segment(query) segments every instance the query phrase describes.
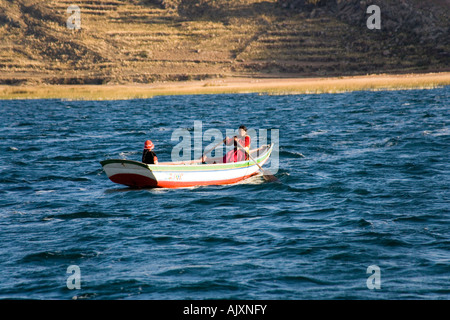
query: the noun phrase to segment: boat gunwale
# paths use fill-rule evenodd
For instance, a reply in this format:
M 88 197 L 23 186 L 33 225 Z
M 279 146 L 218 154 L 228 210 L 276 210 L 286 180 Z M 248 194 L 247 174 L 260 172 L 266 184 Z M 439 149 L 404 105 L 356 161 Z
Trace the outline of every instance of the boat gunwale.
M 239 169 L 257 165 L 251 160 L 247 160 L 238 162 L 228 163 L 204 164 L 157 164 L 159 165 L 151 164 L 145 164 L 145 163 L 133 160 L 121 159 L 110 159 L 106 160 L 100 161 L 100 164 L 104 167 L 105 165 L 118 163 L 122 164 L 124 163 L 136 165 L 156 172 L 161 171 L 165 172 L 170 171 L 187 171 L 191 172 L 200 171 L 207 171 L 226 170 Z M 257 158 L 255 160 L 258 164 L 266 160 L 267 157 L 269 157 L 273 149 L 274 143 L 262 147 L 266 147 L 266 151 Z M 185 163 L 191 162 L 193 160 L 189 160 Z

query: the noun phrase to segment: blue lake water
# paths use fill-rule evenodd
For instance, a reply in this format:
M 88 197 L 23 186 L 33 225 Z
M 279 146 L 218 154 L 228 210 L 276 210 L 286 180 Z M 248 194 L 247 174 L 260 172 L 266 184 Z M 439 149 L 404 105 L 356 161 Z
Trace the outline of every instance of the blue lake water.
M 265 95 L 251 94 L 229 95 L 166 96 L 143 100 L 113 101 L 72 101 L 52 100 L 0 101 L 0 280 L 0 298 L 7 299 L 279 299 L 290 300 L 313 299 L 450 299 L 450 87 L 429 90 L 388 91 L 311 95 Z M 279 183 L 266 182 L 259 175 L 237 185 L 200 187 L 185 189 L 153 189 L 135 190 L 111 183 L 98 161 L 110 158 L 140 159 L 145 139 L 153 140 L 160 161 L 169 161 L 171 150 L 177 142 L 171 141 L 171 134 L 178 128 L 193 129 L 194 121 L 202 121 L 204 131 L 210 128 L 233 129 L 242 124 L 255 129 L 279 130 Z M 80 267 L 80 289 L 69 289 L 67 268 L 72 265 Z M 367 280 L 377 274 L 366 273 L 369 266 L 379 266 L 380 288 L 369 289 Z

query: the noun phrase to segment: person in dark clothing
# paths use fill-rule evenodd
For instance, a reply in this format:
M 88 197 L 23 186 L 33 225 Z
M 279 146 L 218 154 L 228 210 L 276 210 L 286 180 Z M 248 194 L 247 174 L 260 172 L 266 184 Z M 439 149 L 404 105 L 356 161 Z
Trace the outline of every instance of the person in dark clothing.
M 151 151 L 154 149 L 154 145 L 151 140 L 147 140 L 145 143 L 145 146 L 143 152 L 142 158 L 142 162 L 148 164 L 158 164 L 158 160 L 156 155 L 155 152 Z

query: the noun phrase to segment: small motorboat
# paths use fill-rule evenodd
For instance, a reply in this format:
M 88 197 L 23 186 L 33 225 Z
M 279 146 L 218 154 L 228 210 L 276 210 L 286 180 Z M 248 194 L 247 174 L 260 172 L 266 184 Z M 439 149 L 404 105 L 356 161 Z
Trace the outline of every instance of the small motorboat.
M 174 188 L 189 187 L 207 185 L 219 185 L 236 183 L 255 175 L 259 173 L 262 168 L 269 158 L 273 149 L 273 143 L 250 151 L 250 159 L 244 161 L 229 163 L 221 163 L 203 164 L 201 160 L 174 162 L 161 162 L 157 164 L 146 164 L 138 161 L 119 159 L 115 159 L 105 160 L 100 162 L 109 179 L 113 182 L 135 188 Z

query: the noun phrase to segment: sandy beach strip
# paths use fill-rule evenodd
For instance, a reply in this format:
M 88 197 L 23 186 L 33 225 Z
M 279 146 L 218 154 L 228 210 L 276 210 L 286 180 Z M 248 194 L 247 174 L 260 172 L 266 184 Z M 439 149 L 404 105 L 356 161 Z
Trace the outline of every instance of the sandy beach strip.
M 14 86 L 0 85 L 0 99 L 57 99 L 80 100 L 116 100 L 149 98 L 161 95 L 221 94 L 244 93 L 255 93 L 279 95 L 288 94 L 307 94 L 336 93 L 366 90 L 391 90 L 428 89 L 450 85 L 450 72 L 415 74 L 391 75 L 386 74 L 374 75 L 324 78 L 305 78 L 233 77 L 194 81 L 172 82 L 145 84 L 113 85 L 54 85 Z

